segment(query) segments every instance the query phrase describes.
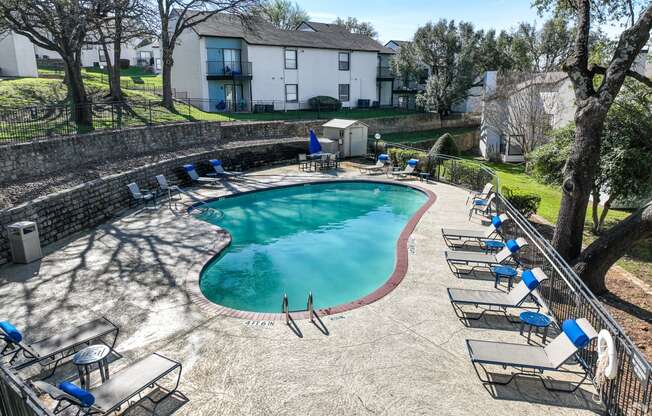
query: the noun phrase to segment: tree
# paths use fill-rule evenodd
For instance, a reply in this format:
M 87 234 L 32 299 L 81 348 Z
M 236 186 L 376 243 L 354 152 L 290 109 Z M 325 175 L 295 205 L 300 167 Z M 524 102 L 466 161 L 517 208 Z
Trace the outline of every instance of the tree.
M 258 14 L 278 28 L 286 30 L 293 30 L 303 22 L 310 19 L 308 13 L 297 4 L 289 0 L 265 0 L 257 10 L 257 15 Z
M 142 38 L 155 36 L 152 30 L 154 26 L 152 22 L 154 16 L 145 0 L 109 0 L 102 3 L 104 18 L 97 20 L 93 28 L 92 36 L 101 48 L 104 55 L 108 75 L 111 98 L 115 103 L 123 100 L 120 76 L 121 71 L 120 64 L 123 43 Z
M 415 49 L 412 43 L 406 43 L 400 47 L 390 61 L 390 65 L 393 72 L 401 78 L 405 88 L 409 87 L 410 81 L 416 80 L 423 72 L 424 68 L 420 63 Z
M 354 17 L 347 17 L 346 20 L 338 17 L 333 23 L 339 26 L 346 28 L 350 32 L 356 34 L 364 35 L 373 38 L 377 38 L 378 34 L 371 22 L 363 22 L 359 21 Z
M 173 52 L 178 43 L 179 37 L 185 30 L 189 30 L 206 21 L 218 13 L 228 13 L 245 22 L 249 19 L 252 11 L 259 2 L 255 0 L 157 0 L 156 5 L 158 12 L 160 28 L 160 46 L 162 53 L 163 104 L 168 110 L 175 111 L 172 92 L 171 75 L 171 70 L 174 63 L 173 58 Z
M 431 111 L 436 111 L 443 115 L 448 113 L 452 104 L 456 101 L 465 98 L 480 73 L 477 63 L 477 56 L 479 35 L 474 31 L 472 24 L 462 22 L 457 26 L 454 21 L 441 20 L 435 24 L 431 22 L 419 28 L 415 34 L 413 43 L 419 60 L 430 69 L 430 76 L 426 84 L 426 90 L 417 96 L 417 104 Z
M 582 242 L 586 213 L 600 159 L 601 140 L 607 115 L 627 76 L 631 76 L 648 86 L 652 86 L 652 80 L 630 70 L 634 61 L 649 39 L 652 26 L 652 2 L 613 0 L 594 2 L 590 0 L 535 0 L 533 4 L 541 10 L 554 9 L 574 16 L 576 27 L 571 54 L 563 66 L 573 85 L 577 107 L 575 114 L 576 132 L 570 155 L 564 169 L 563 194 L 557 223 L 552 242 L 557 251 L 572 264 L 580 276 L 595 293 L 606 291 L 605 276 L 607 269 L 636 242 L 652 235 L 652 203 L 641 208 L 605 233 L 582 252 Z M 607 17 L 621 22 L 625 18 L 632 22 L 620 35 L 611 60 L 607 66 L 589 65 L 591 22 L 604 22 Z M 597 75 L 604 75 L 598 83 L 594 84 Z
M 65 73 L 65 81 L 68 88 L 68 98 L 71 103 L 73 120 L 77 123 L 85 125 L 92 125 L 92 119 L 88 96 L 84 84 L 81 72 L 81 50 L 86 41 L 87 35 L 99 15 L 98 11 L 101 11 L 100 0 L 0 0 L 0 20 L 4 20 L 6 27 L 17 33 L 25 36 L 36 45 L 49 50 L 57 52 L 63 60 Z
M 652 198 L 652 139 L 652 90 L 638 86 L 629 81 L 616 99 L 608 114 L 605 125 L 601 148 L 601 158 L 594 182 L 592 193 L 592 204 L 593 234 L 601 234 L 607 214 L 614 201 L 638 201 Z M 606 201 L 601 201 L 603 194 L 608 195 Z M 602 212 L 600 214 L 598 207 L 603 202 Z

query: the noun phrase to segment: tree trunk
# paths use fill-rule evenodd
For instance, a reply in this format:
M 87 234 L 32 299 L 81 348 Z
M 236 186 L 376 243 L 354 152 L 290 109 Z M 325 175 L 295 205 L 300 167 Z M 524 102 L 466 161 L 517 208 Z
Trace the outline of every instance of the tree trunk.
M 120 64 L 121 48 L 121 39 L 118 41 L 119 37 L 116 32 L 116 41 L 113 42 L 113 66 L 110 72 L 110 84 L 112 100 L 115 102 L 119 102 L 123 99 L 122 95 L 121 84 L 121 68 Z
M 584 227 L 589 198 L 592 190 L 595 173 L 599 162 L 601 137 L 606 111 L 599 103 L 596 98 L 589 98 L 583 103 L 579 103 L 575 116 L 576 129 L 575 138 L 569 158 L 564 169 L 564 181 L 562 186 L 563 194 L 556 227 L 552 242 L 554 247 L 567 261 L 577 258 L 581 251 Z
M 63 57 L 68 89 L 68 96 L 71 102 L 71 110 L 73 121 L 79 125 L 92 126 L 92 118 L 90 104 L 85 89 L 81 71 L 81 65 L 79 60 L 70 56 Z
M 591 244 L 572 262 L 573 268 L 579 276 L 596 295 L 607 291 L 605 279 L 606 274 L 610 267 L 620 258 L 638 241 L 652 237 L 652 201 L 645 206 L 633 213 L 628 217 L 614 226 Z
M 163 89 L 163 106 L 170 111 L 175 111 L 172 91 L 171 76 L 171 71 L 173 63 L 173 59 L 172 56 L 173 50 L 169 43 L 168 34 L 164 31 L 162 34 L 161 44 L 162 52 L 162 61 L 163 69 L 162 67 Z

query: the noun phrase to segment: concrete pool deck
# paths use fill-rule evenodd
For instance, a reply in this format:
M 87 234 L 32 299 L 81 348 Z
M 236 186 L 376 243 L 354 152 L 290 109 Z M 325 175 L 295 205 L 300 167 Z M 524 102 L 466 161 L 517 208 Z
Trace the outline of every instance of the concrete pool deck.
M 593 401 L 593 387 L 585 382 L 575 394 L 546 392 L 538 380 L 520 378 L 509 386 L 486 389 L 478 379 L 469 360 L 464 341 L 468 338 L 526 343 L 515 325 L 506 324 L 504 320 L 487 318 L 468 328 L 457 319 L 446 294 L 447 287 L 491 289 L 493 282 L 455 278 L 444 262 L 445 245 L 440 234 L 440 227 L 480 227 L 467 219 L 465 190 L 439 183 L 421 184 L 437 194 L 437 201 L 424 215 L 410 238 L 408 271 L 400 285 L 375 303 L 336 315 L 321 317 L 327 331 L 305 320 L 298 320 L 293 331 L 281 321 L 254 321 L 218 315 L 198 306 L 189 287 L 207 260 L 228 242 L 228 235 L 199 220 L 169 209 L 167 205 L 128 213 L 95 229 L 46 248 L 44 260 L 30 265 L 11 265 L 0 269 L 0 319 L 14 322 L 31 341 L 104 314 L 121 328 L 116 350 L 123 357 L 111 363 L 112 374 L 137 359 L 156 351 L 184 363 L 180 392 L 165 403 L 162 414 L 187 415 L 285 415 L 422 414 L 463 415 L 492 414 L 539 415 L 544 414 L 575 415 L 600 414 L 601 407 Z M 256 171 L 255 182 L 232 182 L 218 189 L 201 188 L 195 192 L 207 198 L 260 187 L 310 179 L 292 166 Z M 356 169 L 346 169 L 318 176 L 326 178 L 359 176 Z M 67 364 L 52 379 L 57 380 L 76 374 Z M 141 408 L 131 408 L 124 414 L 146 414 Z

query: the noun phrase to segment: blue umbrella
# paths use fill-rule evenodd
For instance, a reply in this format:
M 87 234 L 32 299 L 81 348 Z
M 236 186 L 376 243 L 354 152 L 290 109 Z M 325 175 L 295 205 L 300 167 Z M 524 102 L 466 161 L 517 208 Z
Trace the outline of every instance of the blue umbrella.
M 312 154 L 319 153 L 323 150 L 322 149 L 321 145 L 313 129 L 310 129 L 310 134 L 309 153 Z

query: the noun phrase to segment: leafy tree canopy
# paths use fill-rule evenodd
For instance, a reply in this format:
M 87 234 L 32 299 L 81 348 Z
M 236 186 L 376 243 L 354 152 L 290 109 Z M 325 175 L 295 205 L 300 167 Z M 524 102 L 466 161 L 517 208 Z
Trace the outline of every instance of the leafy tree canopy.
M 358 19 L 354 17 L 348 17 L 344 19 L 338 17 L 333 23 L 337 25 L 345 28 L 351 32 L 351 33 L 365 35 L 375 39 L 378 35 L 378 33 L 372 24 L 373 23 L 368 22 L 358 21 Z
M 308 21 L 310 18 L 309 14 L 296 3 L 289 0 L 268 0 L 261 2 L 257 9 L 258 14 L 278 28 L 288 30 L 293 30 L 304 21 Z

